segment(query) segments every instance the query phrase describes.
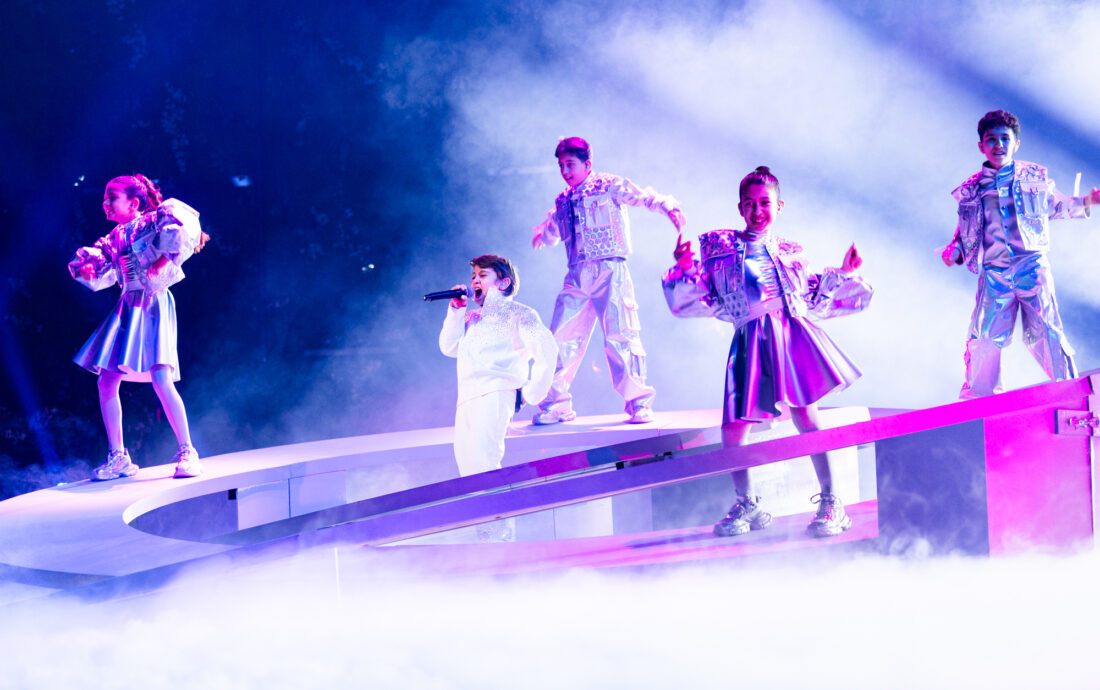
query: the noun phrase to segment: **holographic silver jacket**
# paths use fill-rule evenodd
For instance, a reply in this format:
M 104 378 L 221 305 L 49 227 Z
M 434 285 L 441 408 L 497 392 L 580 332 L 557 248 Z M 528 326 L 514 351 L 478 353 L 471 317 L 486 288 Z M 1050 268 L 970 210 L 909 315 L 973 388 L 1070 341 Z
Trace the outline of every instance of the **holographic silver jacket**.
M 640 188 L 628 179 L 612 174 L 591 172 L 585 180 L 575 188 L 565 190 L 555 199 L 555 208 L 547 213 L 545 220 L 534 229 L 536 233 L 541 232 L 545 245 L 552 246 L 563 240 L 565 244 L 570 266 L 586 261 L 616 257 L 624 258 L 632 251 L 628 215 L 622 205 L 641 206 L 652 211 L 658 210 L 667 214 L 679 207 L 679 203 L 671 196 L 660 195 L 650 187 Z
M 672 314 L 681 317 L 713 317 L 732 323 L 738 328 L 760 315 L 753 310 L 745 293 L 744 262 L 746 243 L 732 230 L 724 229 L 708 232 L 699 237 L 701 257 L 685 272 L 677 264 L 667 271 L 662 281 L 665 296 Z M 827 268 L 820 275 L 808 272 L 802 246 L 770 235 L 765 242 L 766 251 L 776 267 L 784 303 L 792 315 L 822 319 L 863 311 L 869 303 L 874 289 L 859 276 L 847 274 L 836 268 Z
M 1026 250 L 1043 252 L 1049 248 L 1049 219 L 1089 217 L 1089 209 L 1085 205 L 1082 197 L 1069 197 L 1057 191 L 1053 180 L 1048 177 L 1046 168 L 1031 162 L 1016 160 L 1013 176 L 1012 194 L 1017 216 L 1017 227 Z M 979 184 L 982 174 L 981 170 L 964 182 L 951 193 L 958 202 L 958 223 L 953 241 L 948 246 L 948 255 L 959 249 L 968 268 L 976 275 L 979 271 L 978 265 L 980 261 L 985 221 Z
M 92 246 L 79 248 L 68 264 L 71 277 L 96 292 L 118 283 L 124 291 L 141 290 L 156 292 L 166 289 L 186 277 L 180 265 L 195 252 L 202 234 L 198 219 L 199 213 L 178 199 L 167 199 L 156 209 L 126 223 L 118 225 Z M 150 275 L 149 268 L 162 256 L 170 260 L 155 277 Z M 80 268 L 89 262 L 96 272 L 90 280 L 81 275 Z

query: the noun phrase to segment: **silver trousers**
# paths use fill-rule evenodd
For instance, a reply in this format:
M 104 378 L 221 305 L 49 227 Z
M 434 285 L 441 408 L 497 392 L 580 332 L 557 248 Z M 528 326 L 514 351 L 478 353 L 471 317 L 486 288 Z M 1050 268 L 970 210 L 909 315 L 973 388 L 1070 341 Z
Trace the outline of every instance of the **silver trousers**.
M 1010 343 L 1018 311 L 1021 315 L 1024 344 L 1052 381 L 1076 377 L 1077 371 L 1072 357 L 1073 352 L 1064 335 L 1048 261 L 1042 254 L 1034 254 L 1019 259 L 1010 267 L 983 266 L 981 273 L 965 356 L 966 376 L 959 398 L 972 398 L 1001 392 L 1003 388 L 1001 373 L 1001 349 Z
M 565 278 L 563 287 L 556 300 L 550 329 L 558 344 L 559 353 L 553 383 L 549 394 L 539 405 L 540 410 L 563 413 L 572 410 L 572 398 L 569 388 L 583 359 L 597 321 L 603 332 L 605 353 L 614 389 L 624 398 L 626 413 L 632 414 L 639 409 L 651 407 L 655 392 L 653 388 L 646 385 L 645 352 L 640 339 L 640 324 L 632 280 L 625 260 L 612 258 L 583 262 L 570 266 Z

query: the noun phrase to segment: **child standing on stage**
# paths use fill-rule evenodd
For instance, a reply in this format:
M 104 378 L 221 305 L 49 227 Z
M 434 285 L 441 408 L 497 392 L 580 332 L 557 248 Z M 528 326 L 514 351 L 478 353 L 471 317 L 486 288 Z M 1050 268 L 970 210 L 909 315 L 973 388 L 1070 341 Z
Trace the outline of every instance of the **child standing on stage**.
M 945 265 L 964 264 L 980 278 L 964 359 L 966 370 L 960 397 L 965 399 L 1002 392 L 1001 349 L 1010 343 L 1017 312 L 1021 312 L 1025 345 L 1052 381 L 1076 377 L 1073 352 L 1063 332 L 1047 255 L 1050 219 L 1089 217 L 1091 204 L 1100 203 L 1100 188 L 1082 197 L 1067 197 L 1057 191 L 1044 166 L 1012 159 L 1021 144 L 1019 119 L 1004 110 L 987 112 L 978 123 L 979 149 L 986 158 L 981 170 L 951 192 L 958 202 L 958 223 L 953 240 L 945 247 L 942 256 Z
M 444 355 L 457 358 L 458 394 L 454 431 L 454 453 L 461 477 L 499 468 L 505 451 L 505 439 L 510 419 L 524 402 L 533 403 L 543 399 L 550 387 L 557 350 L 553 336 L 543 325 L 536 311 L 512 299 L 519 286 L 518 272 L 507 258 L 489 254 L 477 257 L 470 262 L 472 268 L 471 289 L 476 307 L 468 310 L 466 294 L 452 299 L 439 338 L 440 349 Z M 479 538 L 485 541 L 511 540 L 511 519 L 489 526 L 479 527 Z
M 180 446 L 173 459 L 176 464 L 174 477 L 195 477 L 203 471 L 196 449 L 192 447 L 185 407 L 173 383 L 180 378 L 177 350 L 177 329 L 174 298 L 168 288 L 185 277 L 180 265 L 203 246 L 208 237 L 200 228 L 196 211 L 174 198 L 163 202 L 159 188 L 143 175 L 116 177 L 106 187 L 102 206 L 107 219 L 117 224 L 112 231 L 89 247 L 80 248 L 68 265 L 73 278 L 96 292 L 118 283 L 123 291 L 117 305 L 75 355 L 74 362 L 97 375 L 100 406 L 110 448 L 105 462 L 93 470 L 92 479 L 103 481 L 136 474 L 139 468 L 131 459 L 123 443 L 122 414 L 119 393 L 121 381 L 151 382 Z
M 551 327 L 560 349 L 552 388 L 533 419 L 533 424 L 551 424 L 575 419 L 569 388 L 586 350 L 598 318 L 603 333 L 605 353 L 615 390 L 624 398 L 629 423 L 650 423 L 655 390 L 646 384 L 645 353 L 640 340 L 640 326 L 632 281 L 625 261 L 631 249 L 628 217 L 624 205 L 639 206 L 666 214 L 679 232 L 685 221 L 676 199 L 658 194 L 651 188 L 641 189 L 626 178 L 592 171 L 591 148 L 584 139 L 573 137 L 561 140 L 555 151 L 562 177 L 569 186 L 556 198 L 555 207 L 533 231 L 532 246 L 537 249 L 565 242 L 568 268 L 563 287 L 556 300 Z
M 768 233 L 783 207 L 777 178 L 763 165 L 741 180 L 739 210 L 746 224 L 745 230 L 716 230 L 699 236 L 701 260 L 695 261 L 689 241 L 678 245 L 675 254 L 677 262 L 662 279 L 666 299 L 674 315 L 682 317 L 712 316 L 734 324 L 735 331 L 727 363 L 722 431 L 724 447 L 744 445 L 751 425 L 778 416 L 777 402 L 788 405 L 795 426 L 802 432 L 820 428 L 816 403 L 826 394 L 846 388 L 861 375 L 835 343 L 806 317 L 825 318 L 860 311 L 867 306 L 873 290 L 854 273 L 863 262 L 854 244 L 847 250 L 841 269 L 829 268 L 822 274 L 808 274 L 801 246 Z M 728 514 L 713 527 L 717 536 L 732 536 L 767 527 L 773 517 L 761 508 L 759 495 L 755 497 L 748 469 L 733 472 L 736 500 Z M 819 508 L 807 531 L 813 537 L 837 535 L 851 526 L 851 520 L 833 491 L 831 469 L 827 453 L 811 456 L 821 491 L 811 499 Z

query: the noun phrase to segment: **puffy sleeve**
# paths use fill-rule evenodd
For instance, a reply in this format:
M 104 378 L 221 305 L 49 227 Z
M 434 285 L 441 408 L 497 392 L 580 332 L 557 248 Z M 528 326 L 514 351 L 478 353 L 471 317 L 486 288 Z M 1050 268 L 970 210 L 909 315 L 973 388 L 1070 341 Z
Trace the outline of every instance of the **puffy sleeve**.
M 526 352 L 531 359 L 530 379 L 521 389 L 523 398 L 527 403 L 536 404 L 542 401 L 549 392 L 556 367 L 558 350 L 557 344 L 552 334 L 543 324 L 537 313 L 532 309 L 527 309 L 517 323 L 518 336 Z
M 93 246 L 79 248 L 67 265 L 72 278 L 86 287 L 94 291 L 98 291 L 112 286 L 118 281 L 115 270 L 111 259 L 111 234 L 99 239 Z M 94 273 L 91 279 L 84 277 L 79 269 L 86 264 L 90 264 L 94 268 Z
M 659 194 L 651 187 L 641 188 L 630 180 L 622 177 L 616 177 L 610 187 L 611 197 L 618 203 L 638 207 L 643 207 L 651 211 L 659 211 L 667 214 L 681 207 L 679 203 L 673 196 Z
M 666 301 L 673 315 L 683 318 L 698 317 L 717 317 L 721 309 L 718 300 L 713 296 L 707 281 L 698 261 L 693 261 L 692 269 L 684 271 L 678 264 L 667 270 L 662 279 L 662 286 Z
M 1047 207 L 1046 211 L 1050 219 L 1086 218 L 1090 217 L 1090 207 L 1085 204 L 1085 196 L 1068 196 L 1057 190 L 1053 180 L 1048 180 L 1049 192 L 1047 196 Z
M 867 307 L 873 294 L 873 288 L 857 273 L 848 274 L 836 268 L 827 268 L 823 273 L 810 275 L 807 283 L 809 288 L 804 296 L 810 316 L 816 319 L 824 319 L 859 312 Z
M 465 330 L 465 321 L 466 307 L 458 308 L 449 307 L 439 337 L 439 348 L 444 355 L 452 358 L 457 357 L 460 342 Z
M 167 199 L 156 209 L 156 247 L 158 251 L 176 265 L 180 265 L 194 253 L 201 241 L 202 231 L 199 222 L 199 213 L 188 205 L 176 199 Z

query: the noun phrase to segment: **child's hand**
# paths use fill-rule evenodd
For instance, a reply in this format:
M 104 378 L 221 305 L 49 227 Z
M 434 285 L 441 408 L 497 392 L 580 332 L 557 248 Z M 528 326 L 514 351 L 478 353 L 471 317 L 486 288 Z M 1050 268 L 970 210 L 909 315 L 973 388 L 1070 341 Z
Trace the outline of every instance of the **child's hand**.
M 954 265 L 961 264 L 963 261 L 961 253 L 958 249 L 958 245 L 956 241 L 953 241 L 944 246 L 941 252 L 941 259 L 946 266 L 950 267 Z
M 693 266 L 694 260 L 694 255 L 691 246 L 690 239 L 686 242 L 682 241 L 682 236 L 678 236 L 677 245 L 674 251 L 674 257 L 678 266 L 683 272 L 689 269 Z
M 160 256 L 149 268 L 147 273 L 149 278 L 154 281 L 157 280 L 165 266 L 170 262 L 165 256 Z
M 451 307 L 457 309 L 464 308 L 467 303 L 467 297 L 465 293 L 460 296 L 451 299 L 450 304 Z M 452 289 L 459 290 L 466 290 L 467 286 L 459 284 L 452 287 Z
M 545 243 L 543 239 L 543 233 L 541 229 L 541 226 L 537 226 L 533 231 L 532 240 L 532 247 L 537 250 L 545 246 Z
M 677 229 L 678 233 L 682 233 L 682 229 L 686 223 L 686 220 L 682 212 L 678 209 L 673 209 L 668 215 L 670 220 Z
M 863 263 L 863 260 L 859 253 L 854 241 L 846 253 L 841 266 L 841 270 L 848 273 L 858 270 Z

